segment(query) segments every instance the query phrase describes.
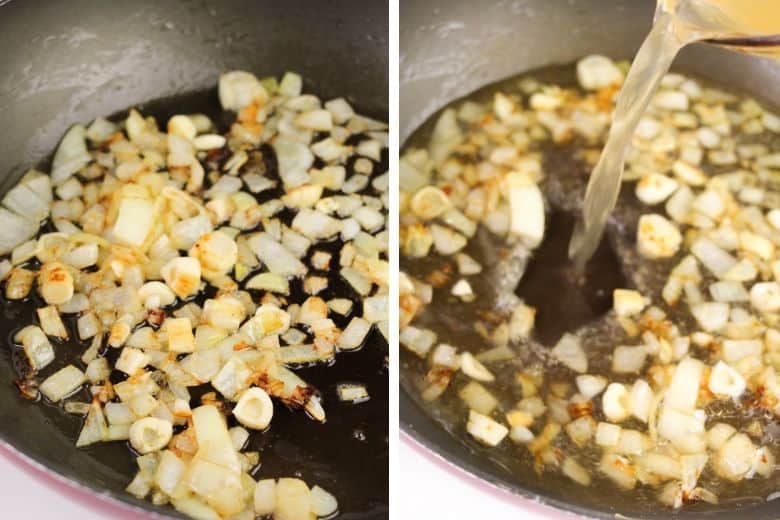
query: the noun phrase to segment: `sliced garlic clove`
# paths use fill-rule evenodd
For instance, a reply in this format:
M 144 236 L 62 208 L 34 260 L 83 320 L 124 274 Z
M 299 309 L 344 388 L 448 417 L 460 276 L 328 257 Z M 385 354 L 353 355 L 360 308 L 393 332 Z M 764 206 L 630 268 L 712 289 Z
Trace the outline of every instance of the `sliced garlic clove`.
M 730 397 L 734 399 L 738 398 L 746 389 L 746 383 L 741 374 L 722 361 L 719 361 L 711 370 L 708 382 L 708 387 L 712 393 L 719 397 Z
M 145 417 L 134 422 L 130 427 L 129 441 L 133 448 L 140 453 L 144 454 L 160 450 L 166 446 L 172 437 L 173 430 L 172 423 L 168 421 L 154 417 Z
M 445 193 L 437 187 L 431 186 L 425 186 L 415 193 L 410 202 L 410 207 L 414 214 L 424 220 L 430 220 L 435 218 L 442 214 L 450 207 L 449 199 Z
M 760 282 L 753 285 L 750 290 L 750 299 L 752 306 L 761 312 L 775 312 L 780 310 L 780 283 L 776 282 Z
M 233 414 L 244 427 L 260 430 L 266 429 L 270 423 L 273 416 L 273 404 L 267 393 L 259 387 L 252 387 L 243 392 L 240 398 L 233 410 Z
M 611 422 L 621 422 L 627 419 L 631 415 L 630 404 L 630 396 L 628 391 L 624 385 L 619 383 L 612 383 L 607 386 L 602 398 L 602 408 L 605 415 Z

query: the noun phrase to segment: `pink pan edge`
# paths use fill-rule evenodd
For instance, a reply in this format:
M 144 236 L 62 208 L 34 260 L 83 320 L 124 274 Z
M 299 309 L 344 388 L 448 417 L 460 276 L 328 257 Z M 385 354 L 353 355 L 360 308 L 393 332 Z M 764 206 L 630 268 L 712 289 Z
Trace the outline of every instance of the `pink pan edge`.
M 563 511 L 539 502 L 516 495 L 507 490 L 479 478 L 424 446 L 406 432 L 401 431 L 400 437 L 402 442 L 441 470 L 457 477 L 463 482 L 485 494 L 497 499 L 517 510 L 535 513 L 541 517 L 551 520 L 587 520 L 587 518 L 572 512 Z
M 134 507 L 104 493 L 98 492 L 59 474 L 27 456 L 6 442 L 0 440 L 0 456 L 9 461 L 19 470 L 30 476 L 43 485 L 93 511 L 100 516 L 114 520 L 164 519 L 166 517 Z

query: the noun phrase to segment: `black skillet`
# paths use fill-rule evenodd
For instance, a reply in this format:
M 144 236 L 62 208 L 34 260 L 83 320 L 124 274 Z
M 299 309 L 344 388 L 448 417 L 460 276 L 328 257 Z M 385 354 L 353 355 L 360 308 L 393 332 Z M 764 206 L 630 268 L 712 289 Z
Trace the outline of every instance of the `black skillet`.
M 385 2 L 341 1 L 326 2 L 238 0 L 223 1 L 147 0 L 112 2 L 96 0 L 0 1 L 0 115 L 0 170 L 3 192 L 30 166 L 47 167 L 47 158 L 69 125 L 138 106 L 161 122 L 177 111 L 219 114 L 215 88 L 219 72 L 236 69 L 250 70 L 260 77 L 295 70 L 305 77 L 305 89 L 326 99 L 343 95 L 362 113 L 386 121 L 388 116 L 388 7 Z M 328 420 L 323 426 L 278 406 L 269 433 L 253 436 L 248 449 L 261 450 L 262 465 L 256 475 L 298 475 L 311 483 L 318 483 L 338 496 L 342 518 L 387 518 L 388 512 L 388 396 L 385 341 L 375 332 L 361 351 L 340 356 L 334 367 L 302 369 L 301 374 L 323 393 Z M 22 400 L 11 381 L 19 375 L 8 338 L 32 314 L 29 306 L 3 303 L 0 317 L 3 345 L 0 349 L 0 439 L 23 456 L 84 487 L 143 510 L 177 516 L 171 509 L 135 499 L 123 491 L 135 471 L 133 459 L 125 443 L 110 443 L 83 450 L 73 447 L 82 420 L 54 407 Z M 335 384 L 342 381 L 366 382 L 372 400 L 357 406 L 341 405 L 335 397 Z M 387 169 L 387 157 L 375 170 L 380 173 Z
M 655 4 L 654 0 L 531 0 L 474 2 L 467 0 L 401 0 L 400 5 L 400 142 L 405 142 L 417 128 L 443 106 L 484 86 L 541 67 L 569 64 L 588 54 L 597 53 L 621 59 L 631 59 L 650 28 Z M 532 471 L 521 472 L 511 471 L 489 458 L 491 452 L 464 438 L 461 425 L 447 422 L 446 411 L 420 402 L 414 371 L 419 368 L 412 356 L 402 352 L 400 358 L 400 423 L 402 430 L 418 443 L 470 474 L 512 494 L 584 516 L 600 518 L 659 518 L 780 519 L 780 502 L 774 501 L 755 504 L 723 504 L 706 512 L 696 508 L 675 513 L 650 501 L 638 502 L 611 487 L 601 486 L 580 490 L 563 480 L 547 474 L 541 479 Z M 780 68 L 773 62 L 746 56 L 705 45 L 697 45 L 683 51 L 675 62 L 675 68 L 755 96 L 773 106 L 780 105 Z M 561 309 L 565 297 L 550 288 L 547 304 L 548 310 Z M 522 501 L 518 500 L 518 509 L 507 509 L 505 517 L 522 515 Z M 440 319 L 456 321 L 465 319 L 452 310 Z M 565 250 L 568 234 L 560 242 Z M 549 269 L 544 275 L 555 276 Z

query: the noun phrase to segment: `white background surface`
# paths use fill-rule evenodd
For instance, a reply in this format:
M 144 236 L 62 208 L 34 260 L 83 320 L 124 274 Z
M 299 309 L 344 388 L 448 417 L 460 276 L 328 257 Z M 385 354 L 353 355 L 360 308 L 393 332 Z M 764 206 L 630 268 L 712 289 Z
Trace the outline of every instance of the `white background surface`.
M 2 507 L 0 518 L 16 518 L 70 520 L 148 520 L 149 516 L 130 511 L 60 482 L 52 478 L 43 472 L 27 464 L 5 448 L 0 445 L 0 503 Z
M 401 474 L 396 511 L 400 520 L 428 519 L 469 520 L 482 518 L 524 520 L 546 520 L 572 517 L 496 490 L 457 471 L 402 437 L 399 448 Z M 33 519 L 52 518 L 59 520 L 142 520 L 150 517 L 120 508 L 55 480 L 35 468 L 31 467 L 4 449 L 0 449 L 0 500 L 3 518 L 25 517 Z
M 496 520 L 502 519 L 523 520 L 543 520 L 576 519 L 574 515 L 565 515 L 544 506 L 516 497 L 487 485 L 450 466 L 413 443 L 402 435 L 399 450 L 401 472 L 399 489 L 400 503 L 398 509 L 399 519 Z

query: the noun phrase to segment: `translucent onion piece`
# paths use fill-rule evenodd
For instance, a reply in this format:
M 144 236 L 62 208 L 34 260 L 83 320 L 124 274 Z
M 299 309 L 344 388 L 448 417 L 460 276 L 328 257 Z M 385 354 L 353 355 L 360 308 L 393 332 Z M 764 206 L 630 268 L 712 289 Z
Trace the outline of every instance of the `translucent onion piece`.
M 79 170 L 91 161 L 91 157 L 87 151 L 86 142 L 86 129 L 81 125 L 74 125 L 64 135 L 55 153 L 52 163 L 51 176 L 52 182 L 55 186 L 61 184 Z

